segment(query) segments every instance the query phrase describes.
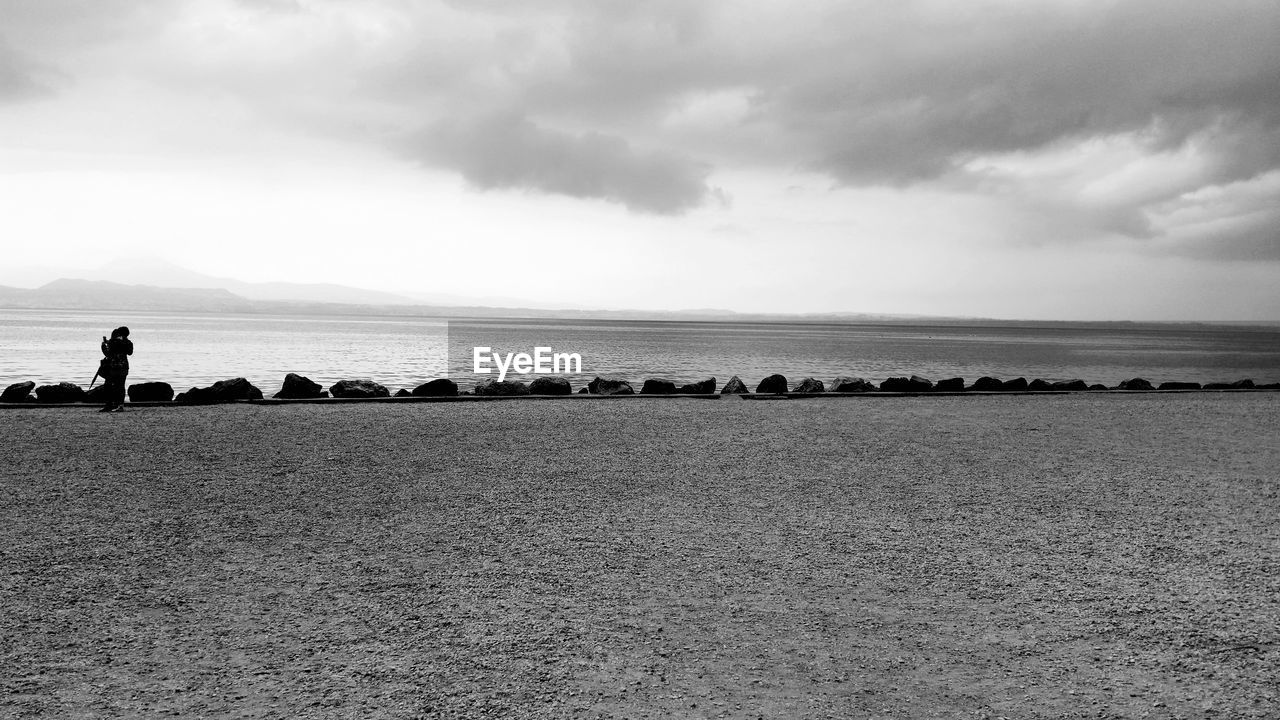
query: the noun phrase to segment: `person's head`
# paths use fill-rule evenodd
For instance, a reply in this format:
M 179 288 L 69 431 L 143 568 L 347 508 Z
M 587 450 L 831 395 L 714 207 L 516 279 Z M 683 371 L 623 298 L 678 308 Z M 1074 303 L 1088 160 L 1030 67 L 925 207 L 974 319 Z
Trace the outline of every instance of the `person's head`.
M 112 337 L 118 337 L 127 338 L 130 333 L 129 328 L 125 326 L 122 326 L 115 329 L 112 333 Z

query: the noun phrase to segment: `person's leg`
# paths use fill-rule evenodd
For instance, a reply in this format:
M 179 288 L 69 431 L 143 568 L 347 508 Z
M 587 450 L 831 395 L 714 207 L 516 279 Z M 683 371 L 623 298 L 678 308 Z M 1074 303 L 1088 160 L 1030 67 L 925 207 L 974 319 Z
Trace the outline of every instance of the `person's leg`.
M 123 409 L 124 407 L 126 392 L 126 383 L 127 375 L 121 375 L 116 379 L 115 394 L 115 409 Z
M 120 393 L 117 386 L 122 390 L 122 383 L 117 377 L 110 375 L 105 378 L 104 385 L 104 393 L 105 403 L 102 411 L 110 411 L 114 409 L 118 406 Z

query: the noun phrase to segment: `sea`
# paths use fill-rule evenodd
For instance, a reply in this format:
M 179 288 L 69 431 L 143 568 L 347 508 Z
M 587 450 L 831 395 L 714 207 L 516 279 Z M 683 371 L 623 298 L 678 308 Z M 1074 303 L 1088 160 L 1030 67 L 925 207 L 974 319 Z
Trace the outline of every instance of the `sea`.
M 1280 381 L 1280 326 L 1233 324 L 1035 322 L 989 321 L 764 322 L 466 318 L 236 314 L 0 309 L 0 386 L 30 380 L 40 384 L 68 381 L 88 387 L 98 365 L 100 339 L 118 325 L 129 325 L 135 347 L 129 382 L 166 381 L 178 391 L 244 376 L 269 396 L 279 389 L 286 373 L 302 374 L 326 386 L 343 379 L 371 379 L 396 392 L 438 377 L 453 377 L 464 388 L 496 375 L 474 373 L 474 347 L 487 347 L 502 355 L 548 349 L 581 357 L 580 372 L 564 373 L 576 390 L 596 375 L 629 379 L 637 388 L 645 378 L 660 377 L 683 383 L 714 376 L 721 385 L 736 374 L 751 388 L 768 374 L 781 373 L 793 382 L 809 376 L 828 382 L 836 376 L 861 377 L 876 383 L 889 377 L 918 375 L 934 380 L 962 376 L 968 383 L 979 377 L 1085 381 L 1113 386 L 1124 380 L 1219 382 L 1249 378 L 1260 384 Z M 512 373 L 506 379 L 529 380 L 536 376 Z

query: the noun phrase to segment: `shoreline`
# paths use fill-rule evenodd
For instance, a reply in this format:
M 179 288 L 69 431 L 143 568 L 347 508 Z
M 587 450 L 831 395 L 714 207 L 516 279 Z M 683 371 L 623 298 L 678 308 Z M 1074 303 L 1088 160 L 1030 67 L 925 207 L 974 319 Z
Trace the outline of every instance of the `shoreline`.
M 911 397 L 992 397 L 1061 396 L 1148 395 L 1262 393 L 1280 393 L 1280 388 L 1257 387 L 1247 388 L 1138 390 L 1116 389 L 1093 390 L 952 391 L 891 392 L 887 391 L 799 393 L 722 393 L 603 394 L 577 393 L 566 395 L 480 395 L 432 396 L 287 398 L 238 399 L 213 402 L 151 401 L 126 401 L 124 407 L 199 407 L 219 405 L 289 405 L 375 403 L 391 404 L 516 401 L 668 400 L 690 399 L 703 400 L 731 400 L 761 401 L 858 398 L 879 399 Z M 0 402 L 0 409 L 97 408 L 102 402 Z

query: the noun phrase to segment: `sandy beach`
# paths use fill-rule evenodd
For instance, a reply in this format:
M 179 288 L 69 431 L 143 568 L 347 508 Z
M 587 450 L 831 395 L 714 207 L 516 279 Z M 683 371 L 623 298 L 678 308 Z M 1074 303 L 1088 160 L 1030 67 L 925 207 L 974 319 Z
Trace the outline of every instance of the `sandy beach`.
M 0 413 L 7 462 L 0 469 L 0 717 L 493 718 L 789 718 L 1276 717 L 1280 710 L 1280 394 L 1193 394 L 844 398 L 756 402 L 724 400 L 162 407 L 99 415 L 93 408 L 23 409 Z

